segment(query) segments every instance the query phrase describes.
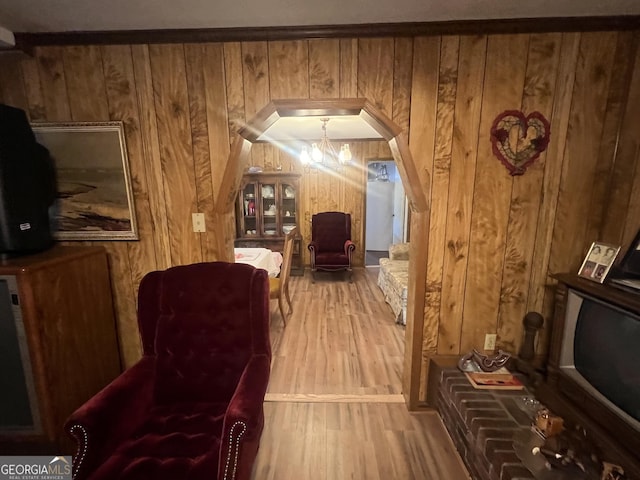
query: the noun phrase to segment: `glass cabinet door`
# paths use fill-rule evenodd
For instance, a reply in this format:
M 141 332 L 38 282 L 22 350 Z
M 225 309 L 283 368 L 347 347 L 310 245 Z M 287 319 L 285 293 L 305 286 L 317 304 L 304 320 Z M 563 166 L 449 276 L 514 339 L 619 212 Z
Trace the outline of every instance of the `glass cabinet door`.
M 263 230 L 262 234 L 265 236 L 276 236 L 278 232 L 277 226 L 278 224 L 278 217 L 276 193 L 276 183 L 263 183 L 261 186 L 261 198 L 262 220 L 263 218 L 262 226 Z
M 296 225 L 297 203 L 297 193 L 294 185 L 282 182 L 280 194 L 282 209 L 281 213 L 282 217 L 282 230 L 281 235 L 284 235 L 291 231 Z
M 252 236 L 257 234 L 258 227 L 257 222 L 257 208 L 256 183 L 248 183 L 243 189 L 242 193 L 243 211 L 243 230 L 242 234 L 246 236 Z

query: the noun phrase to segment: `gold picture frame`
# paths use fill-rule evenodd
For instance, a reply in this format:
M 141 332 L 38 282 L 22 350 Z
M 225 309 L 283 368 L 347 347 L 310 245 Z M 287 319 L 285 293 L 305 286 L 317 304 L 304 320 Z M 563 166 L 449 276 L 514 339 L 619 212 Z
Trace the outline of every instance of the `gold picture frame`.
M 37 141 L 48 149 L 55 167 L 58 197 L 54 209 L 52 229 L 57 240 L 99 241 L 110 240 L 138 240 L 138 234 L 123 122 L 119 121 L 101 122 L 61 123 L 35 123 L 31 125 Z
M 588 279 L 599 283 L 603 283 L 620 250 L 621 246 L 598 242 L 593 242 L 579 270 L 578 275 Z

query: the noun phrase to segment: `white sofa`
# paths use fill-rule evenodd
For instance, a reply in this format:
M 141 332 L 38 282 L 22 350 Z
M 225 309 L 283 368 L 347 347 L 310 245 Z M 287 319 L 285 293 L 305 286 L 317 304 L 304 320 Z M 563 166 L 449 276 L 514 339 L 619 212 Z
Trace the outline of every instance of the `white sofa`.
M 390 306 L 396 317 L 396 322 L 406 326 L 407 291 L 408 279 L 409 249 L 409 243 L 392 244 L 389 249 L 389 258 L 383 258 L 379 260 L 380 269 L 378 277 L 378 284 L 384 294 L 385 300 Z

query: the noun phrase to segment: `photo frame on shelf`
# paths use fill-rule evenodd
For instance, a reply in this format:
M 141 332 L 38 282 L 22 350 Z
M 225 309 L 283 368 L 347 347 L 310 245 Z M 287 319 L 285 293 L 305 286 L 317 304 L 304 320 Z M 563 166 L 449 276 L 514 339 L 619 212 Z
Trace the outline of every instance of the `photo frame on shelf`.
M 138 240 L 138 236 L 132 188 L 123 125 L 121 121 L 81 123 L 35 123 L 31 125 L 37 141 L 49 150 L 55 167 L 58 197 L 54 209 L 52 229 L 57 240 L 70 241 Z
M 599 283 L 603 283 L 620 250 L 621 246 L 598 242 L 593 242 L 579 270 L 578 275 L 588 279 Z

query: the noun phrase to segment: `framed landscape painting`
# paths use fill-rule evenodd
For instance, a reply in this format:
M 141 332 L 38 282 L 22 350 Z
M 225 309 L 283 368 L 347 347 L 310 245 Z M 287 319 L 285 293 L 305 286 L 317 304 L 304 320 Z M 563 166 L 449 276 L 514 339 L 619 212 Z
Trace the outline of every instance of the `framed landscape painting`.
M 56 202 L 52 228 L 58 240 L 137 240 L 138 237 L 126 146 L 122 121 L 92 123 L 31 124 L 37 142 L 48 149 L 55 167 L 58 198 Z

